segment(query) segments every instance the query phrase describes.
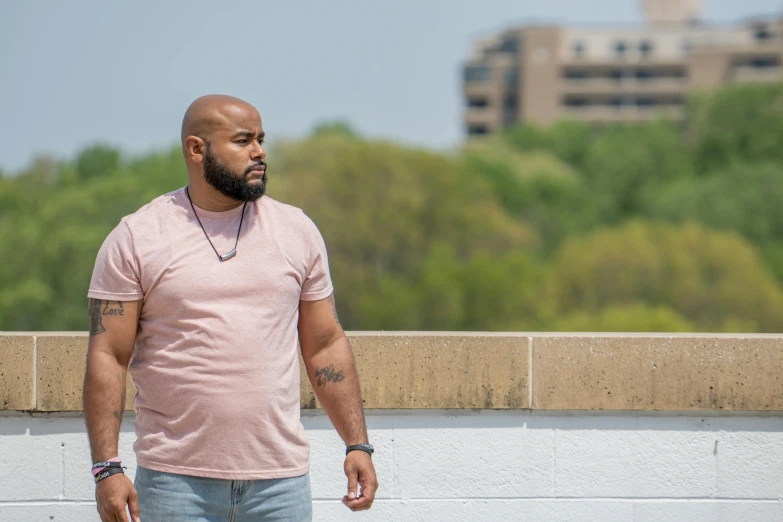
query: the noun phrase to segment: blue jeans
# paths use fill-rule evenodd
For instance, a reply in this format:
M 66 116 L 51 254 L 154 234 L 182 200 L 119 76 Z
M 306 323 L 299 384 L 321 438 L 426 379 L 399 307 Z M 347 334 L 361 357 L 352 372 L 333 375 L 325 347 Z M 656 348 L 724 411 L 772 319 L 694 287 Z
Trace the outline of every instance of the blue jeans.
M 233 480 L 209 478 L 161 472 L 137 466 L 134 485 L 137 490 L 141 522 L 310 522 L 312 518 L 312 503 L 309 473 L 298 477 L 260 480 Z

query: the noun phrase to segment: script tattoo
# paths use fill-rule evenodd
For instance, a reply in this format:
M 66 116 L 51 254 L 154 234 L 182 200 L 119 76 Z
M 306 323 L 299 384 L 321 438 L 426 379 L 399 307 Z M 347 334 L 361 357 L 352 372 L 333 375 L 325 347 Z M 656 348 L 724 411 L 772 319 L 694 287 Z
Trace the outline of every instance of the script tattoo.
M 106 331 L 102 323 L 101 314 L 101 307 L 102 301 L 98 299 L 89 299 L 88 304 L 88 312 L 90 320 L 90 329 L 89 334 L 92 336 L 100 334 Z
M 90 319 L 90 335 L 97 335 L 106 331 L 106 329 L 102 322 L 102 316 L 124 316 L 124 309 L 123 302 L 117 300 L 118 307 L 111 307 L 112 301 L 107 300 L 105 301 L 98 299 L 89 299 L 88 304 L 88 312 Z
M 110 301 L 106 301 L 105 309 L 104 307 L 101 315 L 114 315 L 123 316 L 124 312 L 123 303 L 120 301 L 117 302 L 119 309 L 115 308 L 109 309 Z
M 327 382 L 332 382 L 337 383 L 343 380 L 344 376 L 342 371 L 335 372 L 334 366 L 330 365 L 323 368 L 316 368 L 315 376 L 317 377 L 317 385 L 322 387 L 326 386 Z

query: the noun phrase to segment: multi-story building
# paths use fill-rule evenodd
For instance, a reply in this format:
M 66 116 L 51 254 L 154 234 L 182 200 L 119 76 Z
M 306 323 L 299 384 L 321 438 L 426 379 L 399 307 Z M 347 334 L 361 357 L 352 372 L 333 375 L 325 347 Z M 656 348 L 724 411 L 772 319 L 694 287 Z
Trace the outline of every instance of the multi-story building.
M 639 27 L 581 27 L 529 26 L 506 30 L 490 39 L 476 43 L 473 55 L 464 66 L 465 130 L 471 136 L 491 133 L 521 121 L 546 125 L 562 118 L 597 124 L 646 121 L 662 113 L 674 119 L 682 119 L 686 94 L 692 91 L 705 90 L 732 83 L 783 80 L 783 18 L 759 18 L 728 26 L 717 26 L 699 22 L 701 0 L 641 0 L 647 23 Z

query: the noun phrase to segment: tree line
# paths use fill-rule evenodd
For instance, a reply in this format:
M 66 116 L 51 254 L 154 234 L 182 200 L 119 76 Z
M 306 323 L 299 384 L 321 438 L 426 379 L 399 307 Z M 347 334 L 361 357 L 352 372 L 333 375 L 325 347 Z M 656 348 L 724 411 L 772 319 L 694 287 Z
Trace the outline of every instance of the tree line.
M 523 125 L 445 153 L 361 137 L 344 124 L 324 124 L 302 139 L 271 143 L 268 195 L 301 208 L 317 223 L 326 241 L 340 319 L 347 330 L 401 330 L 755 332 L 781 331 L 783 324 L 783 186 L 783 85 L 733 86 L 689 98 L 684 122 L 658 120 L 642 125 L 596 128 L 564 121 L 545 128 Z M 86 294 L 96 255 L 103 240 L 120 219 L 161 194 L 186 185 L 187 175 L 179 147 L 132 158 L 107 145 L 95 144 L 80 151 L 73 160 L 36 159 L 24 170 L 0 176 L 0 330 L 87 330 Z

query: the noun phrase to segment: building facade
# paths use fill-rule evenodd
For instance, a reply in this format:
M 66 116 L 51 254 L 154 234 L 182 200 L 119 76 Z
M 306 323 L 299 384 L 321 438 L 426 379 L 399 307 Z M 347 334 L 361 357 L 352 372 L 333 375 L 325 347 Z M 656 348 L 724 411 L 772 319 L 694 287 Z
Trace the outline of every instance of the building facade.
M 647 23 L 638 27 L 587 27 L 531 26 L 509 29 L 491 38 L 477 43 L 463 70 L 464 120 L 465 131 L 470 136 L 490 134 L 510 125 L 523 122 L 545 125 L 564 118 L 594 124 L 645 122 L 662 114 L 676 120 L 683 118 L 685 99 L 689 92 L 712 89 L 726 84 L 783 80 L 783 18 L 758 18 L 727 27 L 699 23 L 700 0 L 641 0 Z

